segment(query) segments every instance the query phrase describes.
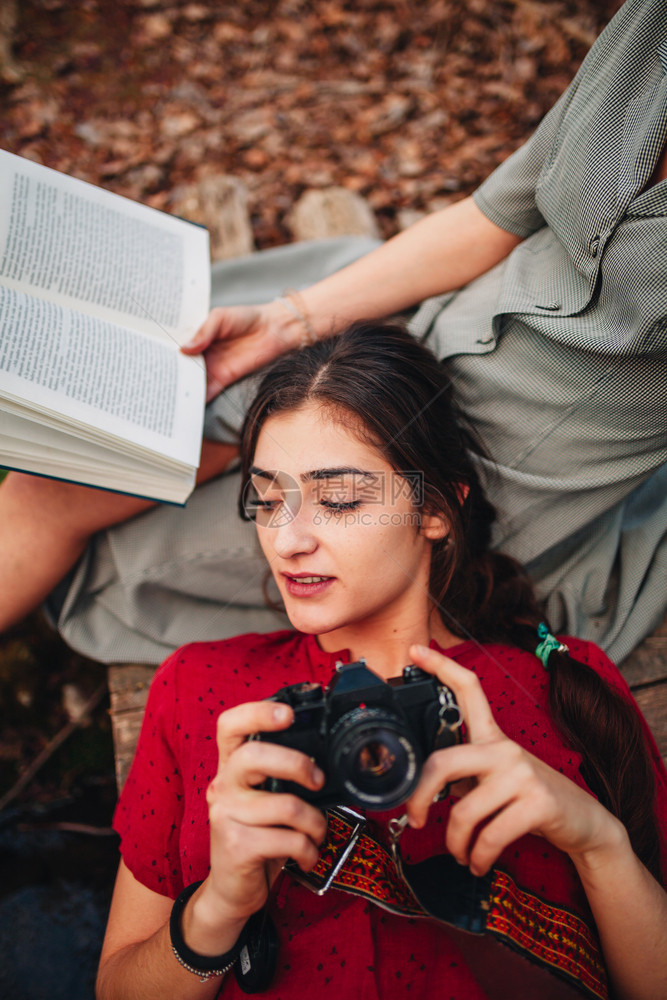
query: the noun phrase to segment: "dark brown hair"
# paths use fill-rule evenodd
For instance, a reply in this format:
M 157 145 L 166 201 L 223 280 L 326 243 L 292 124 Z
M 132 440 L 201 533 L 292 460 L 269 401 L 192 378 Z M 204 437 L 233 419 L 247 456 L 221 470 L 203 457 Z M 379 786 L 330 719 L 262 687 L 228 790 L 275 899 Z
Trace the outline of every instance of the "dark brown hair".
M 537 644 L 536 626 L 545 619 L 528 578 L 517 561 L 490 548 L 495 511 L 482 490 L 477 470 L 480 456 L 486 456 L 479 440 L 457 409 L 446 369 L 431 352 L 397 325 L 358 322 L 339 336 L 282 357 L 266 371 L 242 430 L 243 488 L 247 486 L 259 432 L 268 417 L 317 401 L 357 429 L 359 435 L 377 448 L 396 471 L 418 470 L 423 473 L 423 510 L 443 516 L 449 526 L 449 537 L 433 545 L 430 594 L 447 628 L 456 635 L 484 643 L 501 642 L 533 652 Z M 659 878 L 659 837 L 654 815 L 654 771 L 639 717 L 626 700 L 591 668 L 555 651 L 549 658 L 549 697 L 551 714 L 569 744 L 584 755 L 583 773 L 600 800 L 626 825 L 634 850 L 647 867 Z M 247 517 L 241 497 L 240 514 Z

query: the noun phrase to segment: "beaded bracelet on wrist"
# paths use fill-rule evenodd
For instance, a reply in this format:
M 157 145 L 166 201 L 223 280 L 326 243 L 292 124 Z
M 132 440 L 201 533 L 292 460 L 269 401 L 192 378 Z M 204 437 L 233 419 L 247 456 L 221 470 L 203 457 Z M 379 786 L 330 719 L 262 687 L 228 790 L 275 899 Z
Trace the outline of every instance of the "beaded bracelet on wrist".
M 180 965 L 188 971 L 198 976 L 201 982 L 205 982 L 212 978 L 223 975 L 231 969 L 237 960 L 243 946 L 243 933 L 231 950 L 216 956 L 202 956 L 188 947 L 184 940 L 181 928 L 181 919 L 183 911 L 188 901 L 203 882 L 199 881 L 188 886 L 182 891 L 174 902 L 171 913 L 169 925 L 171 943 L 173 953 Z
M 281 296 L 274 300 L 284 306 L 301 324 L 303 331 L 300 345 L 302 348 L 313 344 L 317 339 L 315 331 L 309 315 L 302 298 L 299 293 L 291 289 L 286 289 Z

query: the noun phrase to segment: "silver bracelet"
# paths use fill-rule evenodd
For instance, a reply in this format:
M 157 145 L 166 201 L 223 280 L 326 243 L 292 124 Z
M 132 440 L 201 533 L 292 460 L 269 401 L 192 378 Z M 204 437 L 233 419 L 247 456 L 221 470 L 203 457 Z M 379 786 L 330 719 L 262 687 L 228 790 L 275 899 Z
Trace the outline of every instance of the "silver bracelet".
M 174 902 L 170 917 L 169 926 L 172 951 L 179 964 L 189 972 L 198 976 L 201 982 L 205 982 L 214 977 L 221 976 L 231 969 L 236 962 L 243 947 L 244 939 L 243 931 L 234 946 L 228 952 L 215 956 L 202 956 L 190 949 L 184 940 L 181 928 L 181 919 L 183 911 L 188 901 L 203 882 L 199 881 L 185 887 Z
M 196 968 L 188 964 L 181 956 L 173 944 L 172 949 L 174 955 L 181 966 L 189 972 L 194 974 L 199 977 L 200 982 L 207 982 L 209 979 L 226 974 L 235 964 L 238 956 L 235 957 L 227 964 L 223 968 L 211 970 L 204 972 L 201 968 Z
M 299 320 L 303 328 L 303 332 L 300 345 L 301 348 L 312 345 L 317 339 L 315 331 L 302 299 L 298 292 L 287 288 L 282 295 L 274 300 L 281 304 L 291 312 L 293 316 Z

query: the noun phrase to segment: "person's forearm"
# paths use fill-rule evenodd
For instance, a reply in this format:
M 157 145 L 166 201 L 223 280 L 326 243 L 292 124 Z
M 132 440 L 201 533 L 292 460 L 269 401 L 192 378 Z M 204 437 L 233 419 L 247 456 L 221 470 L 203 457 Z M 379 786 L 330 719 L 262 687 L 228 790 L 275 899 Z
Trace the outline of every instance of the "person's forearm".
M 586 893 L 597 927 L 614 995 L 621 1000 L 654 1000 L 658 997 L 667 997 L 667 952 L 664 945 L 667 938 L 667 894 L 641 863 L 632 850 L 625 830 L 621 827 L 616 844 L 605 853 L 591 857 L 572 857 Z
M 168 921 L 146 940 L 135 942 L 114 952 L 101 962 L 96 987 L 96 1000 L 162 1000 L 167 996 L 176 1000 L 206 1000 L 217 996 L 221 986 L 222 977 L 216 976 L 205 982 L 196 974 L 185 969 L 178 961 L 173 953 Z M 186 944 L 199 955 L 212 956 L 225 953 L 234 946 L 244 926 L 245 918 L 239 920 L 227 919 L 221 924 L 215 911 L 211 909 L 201 887 L 188 902 L 182 916 L 181 929 Z M 226 975 L 234 975 L 231 969 Z
M 351 321 L 358 319 L 377 319 L 395 314 L 431 296 L 461 287 L 499 263 L 521 242 L 521 238 L 498 227 L 479 210 L 471 197 L 427 216 L 374 251 L 333 275 L 304 290 L 301 294 L 316 333 L 321 337 L 338 331 Z
M 110 956 L 98 973 L 96 991 L 96 1000 L 162 1000 L 166 997 L 182 1000 L 205 1000 L 216 997 L 220 988 L 221 978 L 216 977 L 202 983 L 198 977 L 189 972 L 178 963 L 172 952 L 168 926 L 166 925 L 146 940 L 129 945 Z

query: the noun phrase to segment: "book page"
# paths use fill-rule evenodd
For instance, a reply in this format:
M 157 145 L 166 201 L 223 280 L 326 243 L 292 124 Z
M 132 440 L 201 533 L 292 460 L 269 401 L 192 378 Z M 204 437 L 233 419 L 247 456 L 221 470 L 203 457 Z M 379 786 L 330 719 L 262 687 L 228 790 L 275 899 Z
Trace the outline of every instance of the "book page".
M 209 272 L 208 235 L 204 229 L 0 150 L 0 185 L 5 196 L 0 202 L 0 282 L 9 287 L 31 291 L 59 304 L 74 307 L 117 321 L 121 320 L 158 338 L 184 342 L 206 317 L 209 304 Z
M 111 438 L 130 441 L 129 451 L 145 449 L 192 466 L 197 464 L 202 431 L 204 370 L 201 359 L 192 359 L 130 329 L 0 286 L 0 405 L 16 414 L 36 412 L 47 426 L 72 428 L 72 423 L 84 439 L 102 441 Z
M 8 413 L 0 411 L 0 463 L 5 467 L 132 494 L 138 496 L 181 504 L 185 502 L 195 485 L 195 470 L 182 468 L 170 470 L 168 477 L 163 470 L 153 468 L 144 456 L 134 457 L 97 443 L 93 444 L 72 435 Z

